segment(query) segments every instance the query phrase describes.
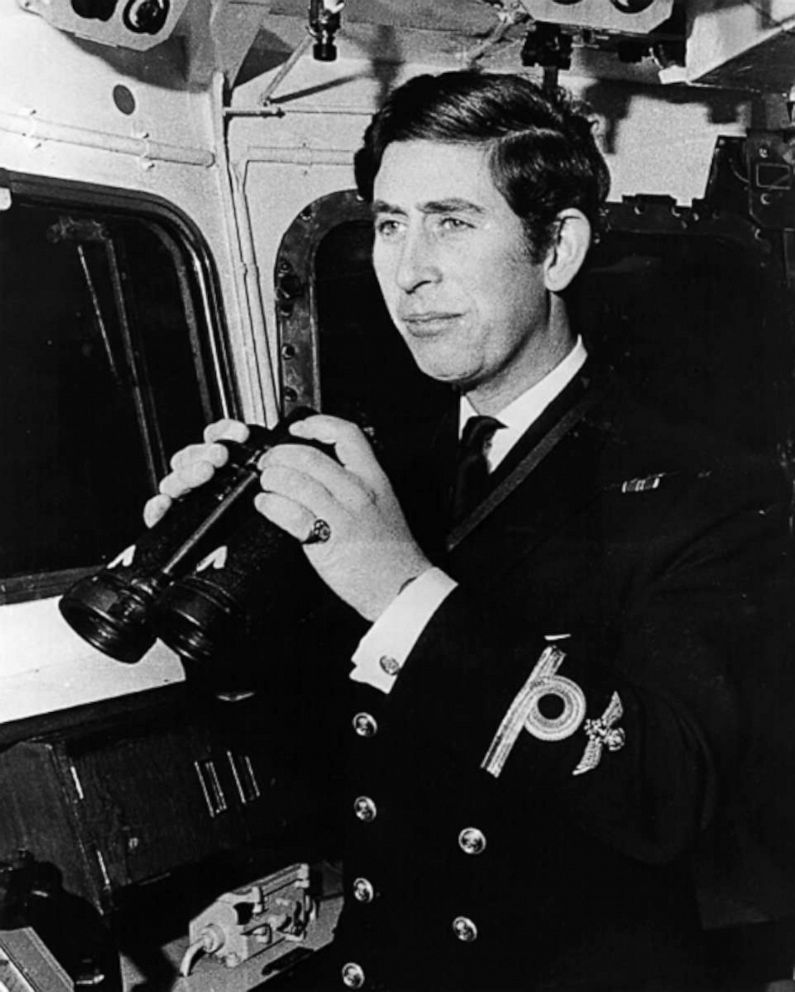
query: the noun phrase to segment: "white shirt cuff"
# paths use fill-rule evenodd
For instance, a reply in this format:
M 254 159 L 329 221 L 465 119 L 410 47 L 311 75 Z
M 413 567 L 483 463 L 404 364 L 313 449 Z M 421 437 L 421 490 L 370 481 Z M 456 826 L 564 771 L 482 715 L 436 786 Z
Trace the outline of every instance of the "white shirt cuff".
M 458 584 L 439 568 L 431 567 L 410 583 L 394 600 L 375 622 L 360 642 L 352 658 L 354 667 L 350 674 L 352 680 L 370 685 L 387 694 L 391 691 L 398 673 L 428 622 L 444 600 Z

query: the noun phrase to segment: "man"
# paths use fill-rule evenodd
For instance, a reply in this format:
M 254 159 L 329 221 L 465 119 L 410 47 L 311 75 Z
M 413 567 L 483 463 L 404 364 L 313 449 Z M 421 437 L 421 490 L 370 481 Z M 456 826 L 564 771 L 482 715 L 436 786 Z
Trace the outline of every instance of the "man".
M 455 422 L 409 454 L 414 484 L 399 479 L 402 504 L 358 427 L 322 414 L 293 425 L 294 436 L 333 445 L 337 460 L 312 447 L 281 444 L 264 456 L 257 510 L 303 542 L 307 558 L 336 596 L 373 625 L 352 652 L 355 701 L 345 716 L 351 748 L 346 906 L 331 953 L 331 970 L 317 987 L 409 989 L 725 989 L 736 974 L 710 948 L 701 915 L 721 913 L 707 873 L 715 870 L 715 831 L 731 817 L 761 685 L 767 684 L 764 604 L 772 600 L 783 553 L 787 492 L 773 469 L 686 429 L 673 428 L 631 403 L 611 377 L 594 369 L 567 315 L 566 296 L 584 262 L 609 183 L 587 119 L 561 97 L 548 97 L 525 79 L 464 72 L 418 77 L 395 91 L 369 127 L 355 164 L 360 192 L 374 205 L 374 267 L 391 317 L 421 369 L 461 395 Z M 145 513 L 150 524 L 187 488 L 203 482 L 227 456 L 218 438 L 244 438 L 246 427 L 224 421 L 208 430 L 205 444 L 183 450 Z M 444 467 L 458 426 L 466 436 L 483 432 L 479 449 L 464 453 L 451 509 Z

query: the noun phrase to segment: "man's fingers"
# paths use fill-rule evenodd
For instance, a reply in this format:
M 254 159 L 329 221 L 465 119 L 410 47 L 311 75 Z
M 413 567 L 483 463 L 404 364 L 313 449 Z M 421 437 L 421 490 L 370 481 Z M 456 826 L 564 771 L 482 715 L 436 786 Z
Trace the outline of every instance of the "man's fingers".
M 273 492 L 262 492 L 256 496 L 254 502 L 255 508 L 277 526 L 284 530 L 301 542 L 305 541 L 310 532 L 316 518 L 309 509 L 289 498 Z
M 208 461 L 196 461 L 186 465 L 178 470 L 171 473 L 162 479 L 159 486 L 160 493 L 175 499 L 180 497 L 192 489 L 210 480 L 215 473 L 216 467 Z
M 339 500 L 316 478 L 288 466 L 280 465 L 267 465 L 263 470 L 260 478 L 261 486 L 266 493 L 272 493 L 283 497 L 304 508 L 310 515 L 312 520 L 318 516 L 323 517 L 340 514 Z
M 340 504 L 352 512 L 356 512 L 365 503 L 372 500 L 372 494 L 367 481 L 343 466 L 329 456 L 315 448 L 305 445 L 280 444 L 269 450 L 260 462 L 263 470 L 280 468 L 295 474 L 294 484 L 299 485 L 301 481 L 298 476 L 313 480 L 318 484 Z M 313 510 L 321 509 L 313 504 L 311 504 Z
M 159 485 L 159 494 L 151 498 L 144 506 L 143 515 L 146 526 L 151 527 L 159 521 L 169 509 L 173 501 L 192 489 L 210 480 L 218 469 L 227 463 L 230 454 L 225 444 L 217 443 L 221 440 L 244 441 L 250 432 L 247 425 L 227 418 L 209 425 L 204 431 L 204 443 L 192 444 L 181 449 L 171 458 L 170 465 L 172 471 L 162 479 Z
M 196 462 L 206 462 L 217 468 L 221 467 L 226 464 L 229 456 L 228 450 L 224 445 L 216 443 L 202 443 L 189 445 L 177 452 L 171 459 L 170 466 L 174 471 L 181 472 L 191 465 Z
M 143 518 L 146 527 L 151 528 L 164 516 L 172 504 L 172 499 L 167 495 L 160 493 L 150 498 L 145 504 L 143 511 Z
M 205 428 L 203 435 L 205 442 L 211 443 L 221 441 L 229 441 L 242 442 L 246 440 L 249 434 L 249 430 L 248 425 L 239 421 L 228 418 L 224 418 L 209 425 Z
M 374 454 L 367 438 L 359 427 L 348 421 L 333 416 L 318 414 L 297 422 L 290 427 L 290 432 L 298 437 L 315 440 L 334 446 L 337 459 L 347 469 L 364 478 L 375 482 L 380 481 L 384 474 Z

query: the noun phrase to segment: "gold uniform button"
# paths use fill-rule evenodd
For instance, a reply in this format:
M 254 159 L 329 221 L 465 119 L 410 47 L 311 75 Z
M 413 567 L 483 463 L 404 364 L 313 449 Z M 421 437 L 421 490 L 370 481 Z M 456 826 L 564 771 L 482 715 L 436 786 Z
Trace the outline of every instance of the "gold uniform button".
M 377 722 L 371 714 L 364 712 L 360 712 L 355 715 L 352 722 L 355 733 L 361 737 L 368 738 L 375 736 L 378 730 Z
M 390 656 L 382 656 L 379 660 L 379 665 L 386 674 L 393 677 L 397 675 L 401 667 L 400 663 L 394 658 Z
M 472 942 L 477 939 L 478 933 L 477 927 L 471 919 L 463 916 L 458 916 L 453 920 L 452 927 L 456 937 L 463 942 Z
M 352 962 L 348 962 L 342 966 L 341 972 L 342 982 L 347 988 L 354 989 L 360 989 L 364 985 L 365 979 L 364 969 L 358 963 Z
M 375 891 L 371 882 L 367 879 L 363 877 L 357 877 L 352 884 L 354 898 L 361 903 L 369 903 L 373 901 L 375 895 Z
M 359 796 L 354 801 L 354 812 L 357 818 L 363 822 L 371 822 L 376 818 L 377 812 L 377 808 L 375 802 L 370 798 L 366 796 Z
M 486 846 L 486 837 L 478 828 L 470 827 L 462 830 L 459 835 L 458 842 L 460 849 L 465 853 L 469 855 L 478 855 L 482 853 Z

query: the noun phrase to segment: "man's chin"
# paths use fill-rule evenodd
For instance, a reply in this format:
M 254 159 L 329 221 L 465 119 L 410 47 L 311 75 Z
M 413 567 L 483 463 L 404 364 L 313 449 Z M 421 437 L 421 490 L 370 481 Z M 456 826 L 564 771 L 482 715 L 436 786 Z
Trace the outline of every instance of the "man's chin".
M 454 387 L 460 391 L 465 392 L 474 387 L 477 382 L 477 378 L 466 371 L 448 365 L 435 363 L 418 363 L 419 370 L 430 378 L 442 384 Z
M 441 383 L 463 389 L 469 388 L 478 378 L 479 367 L 474 368 L 471 361 L 467 362 L 464 348 L 460 337 L 447 336 L 423 340 L 408 338 L 406 342 L 416 365 L 423 374 Z

